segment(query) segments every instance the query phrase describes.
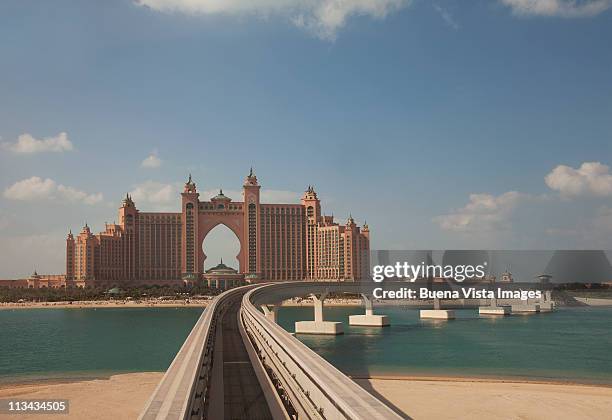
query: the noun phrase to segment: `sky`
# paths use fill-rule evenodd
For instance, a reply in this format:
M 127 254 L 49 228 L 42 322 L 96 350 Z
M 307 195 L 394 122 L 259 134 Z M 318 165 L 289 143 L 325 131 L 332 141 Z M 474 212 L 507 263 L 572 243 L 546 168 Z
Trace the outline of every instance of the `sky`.
M 78 231 L 87 222 L 96 233 L 115 220 L 124 193 L 130 192 L 141 211 L 180 211 L 179 188 L 191 172 L 204 200 L 221 188 L 236 201 L 249 167 L 254 166 L 266 202 L 295 202 L 309 184 L 316 187 L 324 212 L 344 221 L 350 212 L 359 224 L 368 221 L 374 249 L 612 249 L 612 20 L 612 0 L 440 0 L 177 0 L 35 1 L 7 0 L 0 2 L 0 278 L 24 277 L 35 269 L 44 273 L 64 273 L 64 240 L 68 230 Z M 208 266 L 222 257 L 232 265 L 238 240 L 220 226 L 211 233 L 204 245 Z

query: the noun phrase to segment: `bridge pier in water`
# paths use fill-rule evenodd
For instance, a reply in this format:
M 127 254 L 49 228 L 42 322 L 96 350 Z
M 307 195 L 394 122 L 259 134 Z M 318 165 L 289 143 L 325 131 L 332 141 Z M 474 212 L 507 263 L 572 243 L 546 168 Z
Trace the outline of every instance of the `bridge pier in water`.
M 540 300 L 539 307 L 540 305 L 540 312 L 550 312 L 554 310 L 554 304 L 551 297 L 551 291 L 547 289 L 544 293 L 543 300 Z
M 528 299 L 524 301 L 518 301 L 518 303 L 512 303 L 512 312 L 527 315 L 535 314 L 540 312 L 540 302 L 530 303 Z
M 375 315 L 373 309 L 373 297 L 366 294 L 361 294 L 364 302 L 365 308 L 365 315 L 349 315 L 349 325 L 356 326 L 383 327 L 390 325 L 389 319 L 387 315 Z
M 494 298 L 490 299 L 490 305 L 488 306 L 479 307 L 479 315 L 510 315 L 513 309 L 509 306 L 497 306 L 497 300 L 494 296 Z
M 312 295 L 314 306 L 314 321 L 299 321 L 295 322 L 295 334 L 312 334 L 335 335 L 343 334 L 343 326 L 341 322 L 325 321 L 323 315 L 323 303 L 328 294 L 326 291 L 318 296 Z
M 447 320 L 455 318 L 455 310 L 445 310 L 441 309 L 440 298 L 434 298 L 434 309 L 424 309 L 420 310 L 420 319 L 438 319 Z

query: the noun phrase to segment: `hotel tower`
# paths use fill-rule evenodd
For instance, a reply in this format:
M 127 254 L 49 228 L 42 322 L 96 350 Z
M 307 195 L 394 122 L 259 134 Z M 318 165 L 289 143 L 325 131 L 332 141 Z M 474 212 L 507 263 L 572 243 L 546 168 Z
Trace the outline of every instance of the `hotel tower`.
M 243 183 L 243 201 L 237 202 L 220 192 L 208 201 L 202 201 L 190 175 L 181 194 L 181 213 L 141 212 L 127 194 L 119 210 L 119 223 L 107 224 L 103 232 L 94 235 L 86 224 L 77 236 L 69 232 L 66 242 L 66 285 L 93 286 L 195 283 L 203 279 L 205 256 L 202 245 L 208 233 L 219 224 L 227 226 L 239 239 L 238 270 L 250 282 L 268 281 L 311 280 L 356 281 L 369 274 L 369 226 L 358 227 L 351 216 L 344 225 L 335 223 L 332 216 L 322 215 L 320 202 L 313 187 L 309 186 L 298 204 L 260 204 L 260 185 L 252 170 Z

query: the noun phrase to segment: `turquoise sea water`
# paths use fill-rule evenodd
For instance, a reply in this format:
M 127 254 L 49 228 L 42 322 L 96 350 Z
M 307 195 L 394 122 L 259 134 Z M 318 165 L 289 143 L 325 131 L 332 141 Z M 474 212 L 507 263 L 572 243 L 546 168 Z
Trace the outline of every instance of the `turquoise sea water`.
M 420 320 L 416 309 L 388 308 L 375 312 L 389 315 L 392 326 L 384 328 L 348 327 L 348 315 L 362 313 L 362 308 L 326 308 L 326 319 L 344 322 L 345 335 L 335 337 L 299 335 L 299 339 L 344 372 L 351 375 L 426 375 L 487 377 L 493 376 L 612 384 L 612 308 L 562 308 L 555 312 L 534 315 L 485 318 L 479 317 L 476 310 L 457 310 L 458 319 L 450 321 Z M 312 309 L 304 307 L 280 309 L 277 321 L 289 331 L 294 331 L 294 321 L 312 319 Z
M 458 320 L 437 322 L 419 320 L 417 311 L 412 309 L 389 308 L 379 311 L 390 316 L 392 326 L 387 328 L 348 327 L 348 315 L 362 312 L 361 308 L 325 308 L 327 319 L 345 322 L 345 335 L 336 337 L 314 336 L 298 336 L 301 340 L 343 371 L 351 375 L 410 375 L 497 376 L 612 384 L 612 308 L 564 308 L 549 314 L 495 318 L 479 318 L 475 310 L 458 311 Z M 50 309 L 0 310 L 0 382 L 21 382 L 29 380 L 98 377 L 120 372 L 162 371 L 167 368 L 202 311 L 198 308 L 107 308 L 103 309 Z M 280 309 L 278 322 L 291 332 L 295 320 L 312 319 L 312 309 L 305 307 Z
M 21 309 L 0 311 L 0 382 L 13 382 L 31 380 L 88 377 L 97 377 L 118 372 L 163 371 L 167 368 L 191 329 L 202 312 L 202 308 L 115 308 L 89 309 Z

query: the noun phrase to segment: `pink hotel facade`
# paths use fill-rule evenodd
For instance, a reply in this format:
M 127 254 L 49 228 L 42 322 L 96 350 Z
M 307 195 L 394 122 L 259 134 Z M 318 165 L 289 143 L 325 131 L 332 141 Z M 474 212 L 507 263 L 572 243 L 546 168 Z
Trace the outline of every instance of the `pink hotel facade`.
M 237 257 L 239 271 L 250 282 L 291 280 L 295 281 L 308 280 L 357 281 L 369 274 L 370 235 L 368 226 L 358 227 L 351 216 L 345 224 L 335 223 L 332 216 L 322 215 L 320 201 L 312 187 L 308 187 L 298 204 L 260 204 L 260 185 L 252 170 L 243 183 L 243 202 L 235 202 L 221 192 L 209 201 L 201 201 L 195 184 L 190 177 L 181 194 L 181 213 L 155 213 L 139 211 L 129 195 L 124 199 L 119 211 L 119 224 L 107 224 L 103 232 L 94 235 L 86 224 L 77 236 L 69 233 L 66 242 L 66 285 L 93 286 L 195 283 L 203 279 L 205 255 L 202 246 L 205 236 L 220 223 L 226 226 L 236 235 L 240 244 L 240 251 Z

